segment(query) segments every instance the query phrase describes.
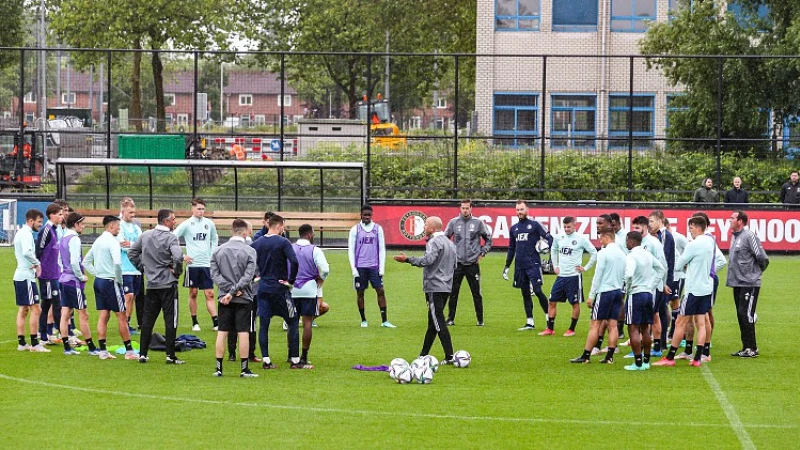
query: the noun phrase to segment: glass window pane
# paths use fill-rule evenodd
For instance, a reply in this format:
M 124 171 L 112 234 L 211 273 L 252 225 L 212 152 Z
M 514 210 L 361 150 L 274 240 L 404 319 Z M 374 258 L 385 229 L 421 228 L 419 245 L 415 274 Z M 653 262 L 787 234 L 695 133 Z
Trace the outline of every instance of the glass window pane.
M 536 95 L 520 94 L 495 94 L 495 106 L 521 106 L 536 107 L 538 102 L 538 98 Z
M 633 106 L 636 107 L 646 107 L 648 108 L 653 106 L 653 104 L 654 98 L 649 96 L 634 96 L 633 99 Z
M 612 111 L 610 114 L 610 132 L 620 132 L 627 131 L 627 119 L 628 111 Z
M 612 16 L 629 16 L 633 15 L 634 7 L 634 0 L 612 0 Z
M 516 15 L 516 0 L 496 0 L 496 15 L 501 16 L 509 16 Z
M 499 29 L 516 29 L 516 20 L 512 19 L 498 19 L 500 18 L 496 19 L 496 28 Z
M 571 130 L 571 122 L 572 116 L 571 111 L 553 111 L 553 117 L 552 130 L 556 132 L 567 132 Z
M 634 12 L 635 15 L 639 16 L 656 17 L 656 0 L 636 0 Z
M 519 16 L 528 16 L 539 15 L 539 0 L 519 0 Z
M 611 29 L 614 30 L 626 31 L 632 29 L 632 22 L 629 20 L 611 20 Z
M 553 2 L 553 25 L 558 26 L 571 25 L 596 26 L 598 21 L 598 0 L 559 0 Z
M 628 107 L 628 97 L 617 96 L 614 96 L 610 97 L 610 107 L 614 108 L 619 107 Z
M 648 133 L 651 132 L 652 122 L 651 123 L 652 116 L 652 112 L 635 111 L 633 114 L 633 132 L 644 132 Z
M 595 131 L 595 111 L 575 111 L 574 113 L 575 131 Z
M 513 110 L 495 110 L 495 129 L 499 131 L 514 131 L 515 127 L 515 114 Z
M 537 116 L 536 111 L 532 110 L 518 110 L 517 115 L 517 131 L 535 131 L 537 127 Z
M 636 31 L 642 31 L 642 32 L 646 31 L 652 21 L 648 20 L 635 20 L 633 23 L 633 30 Z
M 539 28 L 539 19 L 520 19 L 518 28 L 521 29 L 532 29 L 534 30 Z

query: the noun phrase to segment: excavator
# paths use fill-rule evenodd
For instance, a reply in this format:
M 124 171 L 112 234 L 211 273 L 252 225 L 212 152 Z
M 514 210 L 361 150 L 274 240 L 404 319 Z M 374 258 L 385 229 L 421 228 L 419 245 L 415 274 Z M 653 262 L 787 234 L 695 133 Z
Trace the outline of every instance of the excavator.
M 370 102 L 365 94 L 362 101 L 357 102 L 357 118 L 362 121 L 370 123 L 370 130 L 373 144 L 382 147 L 393 149 L 404 147 L 407 145 L 407 139 L 405 135 L 401 134 L 397 125 L 392 121 L 391 110 L 388 100 L 382 99 L 381 94 L 377 94 L 377 99 Z
M 23 191 L 33 189 L 37 189 L 41 186 L 45 162 L 45 157 L 43 153 L 43 135 L 33 130 L 24 128 L 22 133 L 19 129 L 9 130 L 0 130 L 0 189 L 4 190 Z

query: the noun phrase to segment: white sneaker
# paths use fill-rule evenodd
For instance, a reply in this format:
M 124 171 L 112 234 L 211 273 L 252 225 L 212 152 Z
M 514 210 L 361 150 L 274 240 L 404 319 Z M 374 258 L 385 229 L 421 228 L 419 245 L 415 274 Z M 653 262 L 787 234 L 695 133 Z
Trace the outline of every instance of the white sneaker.
M 82 332 L 79 329 L 75 328 L 74 330 L 73 328 L 73 333 L 76 337 L 80 337 L 82 336 Z
M 218 331 L 218 326 L 215 326 L 211 329 L 214 331 Z
M 288 325 L 286 321 L 283 321 L 282 328 L 284 331 L 288 331 Z
M 626 340 L 624 343 L 618 344 L 621 346 L 630 346 L 630 340 Z
M 52 351 L 46 348 L 40 343 L 30 348 L 30 352 L 35 352 L 48 353 Z
M 194 324 L 192 327 L 192 331 L 201 331 L 201 329 L 199 325 L 200 324 Z
M 99 359 L 104 360 L 116 359 L 116 357 L 107 351 L 101 351 L 99 355 Z
M 599 352 L 601 354 L 607 354 L 609 350 L 609 347 L 605 346 L 607 347 L 603 347 Z
M 675 356 L 675 359 L 686 360 L 692 360 L 694 356 L 686 352 L 683 352 Z
M 600 354 L 601 352 L 601 350 L 599 348 L 595 347 L 593 347 L 590 354 L 592 355 L 590 356 L 595 356 Z
M 29 344 L 26 344 L 22 345 L 18 345 L 17 350 L 20 351 L 29 351 L 31 350 L 31 346 Z
M 82 344 L 82 342 L 75 336 L 69 336 L 67 340 L 70 346 L 75 347 L 81 346 Z

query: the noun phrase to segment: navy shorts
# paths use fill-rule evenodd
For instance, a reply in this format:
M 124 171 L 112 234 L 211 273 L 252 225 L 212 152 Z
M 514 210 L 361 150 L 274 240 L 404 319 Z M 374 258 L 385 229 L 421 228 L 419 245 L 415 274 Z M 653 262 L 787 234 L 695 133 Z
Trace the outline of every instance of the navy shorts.
M 121 287 L 113 280 L 95 278 L 93 286 L 95 294 L 96 306 L 98 311 L 106 310 L 116 312 L 126 312 L 124 298 Z
M 81 287 L 66 285 L 61 286 L 62 291 L 61 306 L 79 310 L 83 310 L 87 309 L 87 299 L 84 291 Z
M 315 317 L 319 316 L 318 301 L 316 297 L 312 298 L 309 298 L 294 298 L 295 305 L 297 310 L 301 316 L 308 316 Z
M 359 276 L 354 278 L 354 289 L 357 291 L 365 291 L 370 283 L 374 289 L 382 288 L 383 286 L 382 276 L 379 275 L 379 270 L 375 268 L 357 268 Z
M 713 291 L 711 299 L 711 304 L 710 308 L 713 308 L 716 300 L 719 283 L 719 279 L 717 275 L 716 274 L 712 276 L 713 280 Z
M 551 294 L 549 300 L 551 302 L 563 302 L 567 301 L 573 305 L 584 301 L 582 289 L 582 275 L 574 275 L 576 276 L 564 277 L 558 276 L 551 290 Z
M 627 325 L 649 325 L 653 323 L 653 294 L 649 292 L 645 292 L 643 293 L 637 293 L 629 296 L 626 305 L 626 315 L 625 320 Z
M 184 277 L 184 287 L 189 288 L 195 288 L 204 290 L 213 289 L 213 280 L 210 271 L 210 267 L 189 267 Z
M 257 315 L 261 318 L 270 318 L 277 315 L 281 317 L 286 321 L 297 318 L 297 311 L 295 304 L 288 291 L 281 293 L 270 293 L 260 292 L 257 296 Z
M 683 288 L 684 287 L 685 279 L 678 279 L 680 280 L 675 280 L 669 283 L 672 293 L 669 299 L 670 301 L 673 300 L 680 299 Z
M 529 268 L 520 268 L 515 266 L 513 283 L 513 287 L 521 289 L 525 287 L 529 287 L 532 285 L 537 286 L 541 286 L 543 282 L 543 278 L 541 266 L 536 266 Z
M 592 307 L 591 320 L 617 320 L 619 316 L 619 311 L 622 306 L 623 294 L 621 290 L 614 290 L 612 291 L 603 292 L 597 295 Z
M 16 296 L 16 304 L 19 306 L 30 306 L 39 304 L 39 291 L 34 280 L 26 280 L 18 281 L 14 280 L 14 285 Z
M 695 296 L 689 293 L 684 296 L 681 302 L 680 309 L 680 315 L 690 316 L 693 315 L 704 315 L 712 308 L 712 294 L 701 296 Z
M 654 304 L 653 308 L 654 314 L 661 312 L 661 308 L 665 307 L 668 300 L 668 296 L 661 291 L 656 290 L 654 297 Z
M 59 300 L 59 288 L 60 286 L 58 280 L 39 279 L 39 290 L 42 300 Z
M 141 275 L 123 275 L 123 291 L 125 295 L 132 294 L 135 296 L 139 295 L 141 289 L 142 277 Z

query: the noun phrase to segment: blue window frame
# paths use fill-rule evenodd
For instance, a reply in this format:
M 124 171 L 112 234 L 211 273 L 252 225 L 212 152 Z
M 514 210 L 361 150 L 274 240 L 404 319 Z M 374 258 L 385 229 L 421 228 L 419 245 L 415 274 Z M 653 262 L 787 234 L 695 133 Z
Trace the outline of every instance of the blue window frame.
M 552 7 L 552 31 L 596 31 L 598 20 L 598 0 L 558 0 L 553 2 Z
M 538 31 L 540 26 L 541 5 L 539 0 L 495 0 L 495 30 L 501 30 L 524 31 Z
M 728 1 L 726 9 L 727 12 L 733 14 L 736 19 L 742 27 L 746 27 L 754 25 L 759 27 L 759 31 L 764 31 L 769 24 L 769 15 L 770 11 L 767 5 L 760 4 L 754 15 L 749 9 L 743 8 L 739 3 L 732 1 Z
M 668 20 L 670 21 L 674 20 L 676 16 L 679 9 L 682 5 L 681 3 L 685 3 L 688 1 L 688 5 L 691 10 L 693 10 L 693 0 L 685 0 L 683 2 L 680 0 L 668 0 Z
M 493 135 L 501 137 L 498 141 L 502 144 L 515 147 L 522 146 L 535 145 L 539 134 L 538 123 L 539 114 L 538 94 L 530 92 L 503 92 L 494 94 L 493 119 Z
M 649 22 L 653 22 L 656 20 L 657 12 L 656 0 L 612 0 L 611 7 L 611 31 L 618 32 L 646 32 Z
M 570 147 L 582 148 L 595 146 L 596 126 L 596 94 L 552 94 L 551 99 L 551 147 L 557 148 Z
M 688 111 L 688 107 L 679 104 L 678 100 L 682 94 L 667 94 L 666 99 L 665 135 L 669 129 L 670 121 L 670 116 L 675 113 L 681 111 Z
M 654 131 L 655 96 L 650 94 L 636 94 L 632 97 L 627 94 L 609 94 L 609 137 L 614 139 L 609 139 L 609 148 L 615 149 L 626 148 L 628 144 L 626 139 L 629 135 L 630 130 L 632 126 L 634 139 L 633 144 L 634 148 L 651 148 Z M 632 98 L 633 115 L 629 126 L 629 119 L 631 103 Z

